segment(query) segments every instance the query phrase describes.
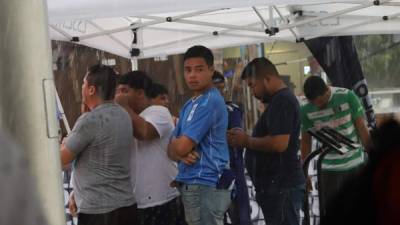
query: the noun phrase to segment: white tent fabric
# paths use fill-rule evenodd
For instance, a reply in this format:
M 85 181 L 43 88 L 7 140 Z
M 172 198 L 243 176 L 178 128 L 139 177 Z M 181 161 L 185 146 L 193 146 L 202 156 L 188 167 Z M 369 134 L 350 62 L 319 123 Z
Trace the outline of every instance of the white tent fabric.
M 50 36 L 52 40 L 76 41 L 80 44 L 110 52 L 127 58 L 131 58 L 130 51 L 132 47 L 141 49 L 140 58 L 157 57 L 184 52 L 189 47 L 196 44 L 204 45 L 210 48 L 219 48 L 280 40 L 294 41 L 322 36 L 335 35 L 373 34 L 388 33 L 400 33 L 400 0 L 388 1 L 346 1 L 308 0 L 304 1 L 292 0 L 286 0 L 282 1 L 272 0 L 263 1 L 259 0 L 205 0 L 201 1 L 187 0 L 154 0 L 150 1 L 126 0 L 48 0 L 50 31 Z M 132 29 L 136 29 L 137 37 L 137 43 L 132 45 L 134 37 Z M 279 28 L 279 32 L 272 36 L 264 31 L 273 31 Z

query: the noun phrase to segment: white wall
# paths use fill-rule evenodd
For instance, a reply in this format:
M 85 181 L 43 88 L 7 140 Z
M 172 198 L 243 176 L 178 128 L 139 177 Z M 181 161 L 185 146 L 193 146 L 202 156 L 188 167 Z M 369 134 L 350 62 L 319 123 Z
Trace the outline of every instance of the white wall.
M 312 55 L 307 48 L 304 43 L 281 42 L 277 42 L 274 44 L 272 43 L 265 45 L 265 56 L 271 60 L 274 64 L 278 64 L 277 69 L 281 75 L 290 75 L 291 81 L 296 86 L 295 93 L 298 94 L 302 92 L 302 88 L 303 82 L 305 78 L 304 71 L 304 66 L 308 65 L 307 58 Z M 298 62 L 289 62 L 292 61 L 300 60 L 304 58 L 304 61 Z M 287 65 L 279 65 L 279 64 L 287 62 Z

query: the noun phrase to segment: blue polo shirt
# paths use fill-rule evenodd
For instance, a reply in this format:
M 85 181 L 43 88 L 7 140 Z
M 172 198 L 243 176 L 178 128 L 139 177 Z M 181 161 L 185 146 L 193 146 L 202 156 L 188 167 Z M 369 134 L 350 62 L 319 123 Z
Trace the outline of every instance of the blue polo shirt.
M 178 124 L 174 132 L 174 136 L 177 137 L 184 135 L 192 140 L 196 143 L 195 147 L 200 156 L 199 160 L 193 165 L 187 165 L 180 161 L 178 165 L 179 172 L 176 179 L 177 180 L 186 184 L 200 184 L 215 187 L 218 180 L 224 169 L 228 167 L 229 161 L 229 152 L 226 137 L 226 133 L 228 125 L 228 115 L 223 97 L 216 88 L 210 88 L 201 95 L 186 102 L 181 110 Z

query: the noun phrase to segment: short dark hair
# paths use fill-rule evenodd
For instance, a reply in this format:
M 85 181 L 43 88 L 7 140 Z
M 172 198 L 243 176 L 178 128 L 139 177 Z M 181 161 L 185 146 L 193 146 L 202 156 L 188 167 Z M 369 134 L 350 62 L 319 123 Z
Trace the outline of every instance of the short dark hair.
M 151 98 L 155 98 L 161 95 L 168 95 L 168 91 L 166 87 L 165 86 L 158 83 L 153 83 L 153 85 L 152 85 L 149 97 Z
M 322 78 L 318 76 L 309 76 L 304 83 L 303 90 L 305 95 L 307 99 L 311 101 L 315 99 L 320 96 L 324 95 L 328 89 L 327 85 L 326 84 Z
M 210 67 L 214 65 L 214 58 L 213 54 L 211 50 L 204 46 L 198 45 L 190 47 L 185 53 L 184 56 L 184 61 L 185 61 L 190 58 L 203 58 L 208 66 Z
M 244 69 L 241 76 L 241 79 L 246 79 L 252 77 L 254 77 L 258 79 L 263 78 L 268 75 L 272 76 L 276 76 L 279 77 L 279 74 L 275 66 L 271 61 L 264 57 L 260 57 L 254 59 L 249 63 L 247 65 Z
M 98 64 L 97 65 L 91 66 L 88 70 L 88 72 L 86 76 L 86 79 L 89 85 L 93 85 L 96 89 L 96 94 L 102 99 L 106 101 L 106 100 L 110 100 L 114 99 L 115 92 L 117 80 L 117 76 L 116 73 L 113 68 L 104 65 Z
M 119 82 L 117 82 L 121 85 L 127 85 L 131 88 L 138 89 L 142 89 L 147 97 L 150 97 L 151 88 L 153 84 L 152 79 L 143 71 L 135 70 L 137 71 L 132 71 L 124 74 L 119 78 Z
M 212 80 L 214 84 L 223 83 L 225 82 L 225 79 L 221 72 L 220 72 L 216 70 L 215 69 L 213 76 L 212 75 Z

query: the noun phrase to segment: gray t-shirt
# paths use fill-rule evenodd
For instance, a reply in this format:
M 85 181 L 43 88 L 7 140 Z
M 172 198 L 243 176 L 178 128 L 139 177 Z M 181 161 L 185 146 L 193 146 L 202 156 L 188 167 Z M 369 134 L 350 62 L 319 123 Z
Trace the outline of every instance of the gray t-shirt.
M 133 134 L 130 116 L 125 110 L 115 103 L 105 103 L 98 106 L 90 112 L 82 115 L 76 123 L 66 142 L 66 147 L 74 153 L 77 157 L 73 164 L 73 182 L 75 198 L 79 213 L 95 214 L 106 213 L 122 207 L 133 205 L 135 201 L 130 180 L 130 156 L 131 152 L 130 148 Z

